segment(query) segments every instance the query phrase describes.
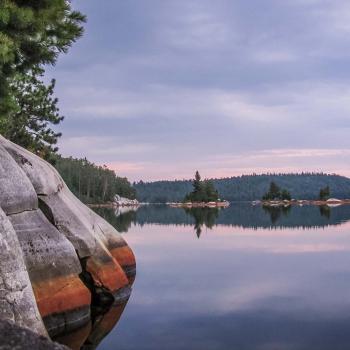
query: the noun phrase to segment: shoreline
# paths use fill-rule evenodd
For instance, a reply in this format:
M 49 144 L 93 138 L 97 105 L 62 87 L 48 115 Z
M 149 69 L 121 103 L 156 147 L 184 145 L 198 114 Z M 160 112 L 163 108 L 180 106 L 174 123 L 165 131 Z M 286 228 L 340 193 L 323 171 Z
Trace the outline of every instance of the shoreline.
M 332 207 L 344 205 L 350 205 L 350 199 L 330 199 L 328 200 L 287 200 L 265 201 L 251 201 L 252 205 L 260 205 L 269 207 L 292 206 L 292 205 L 297 206 L 311 205 L 316 206 L 327 206 Z
M 108 203 L 103 203 L 99 204 L 85 204 L 90 208 L 110 208 L 110 209 L 122 207 L 132 207 L 137 208 L 141 206 L 141 204 L 126 204 Z
M 230 202 L 224 201 L 222 202 L 196 202 L 176 203 L 166 203 L 166 205 L 167 205 L 174 208 L 225 208 L 229 206 L 230 206 Z

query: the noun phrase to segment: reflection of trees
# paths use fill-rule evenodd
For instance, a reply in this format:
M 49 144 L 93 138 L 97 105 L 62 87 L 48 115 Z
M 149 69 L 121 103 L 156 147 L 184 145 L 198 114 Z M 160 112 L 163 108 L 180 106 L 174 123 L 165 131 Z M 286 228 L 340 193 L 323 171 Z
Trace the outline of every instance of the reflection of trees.
M 330 207 L 326 205 L 323 205 L 319 207 L 319 209 L 321 216 L 326 217 L 328 219 L 330 219 L 331 215 L 331 209 Z
M 218 217 L 214 220 L 216 225 L 222 225 L 255 229 L 262 228 L 303 228 L 305 229 L 319 227 L 323 227 L 327 225 L 339 225 L 344 223 L 350 221 L 350 205 L 329 208 L 331 212 L 327 214 L 328 208 L 320 208 L 314 205 L 306 205 L 304 206 L 292 205 L 288 208 L 281 207 L 276 209 L 276 207 L 270 207 L 264 210 L 262 206 L 253 206 L 249 203 L 234 203 L 229 208 L 219 209 Z M 102 216 L 119 231 L 126 232 L 133 224 L 142 226 L 149 224 L 172 225 L 189 225 L 194 226 L 196 222 L 194 216 L 189 214 L 182 208 L 174 208 L 164 205 L 146 205 L 138 208 L 136 213 L 118 213 L 120 217 L 116 217 L 115 209 L 107 208 L 93 208 L 97 213 Z M 196 209 L 200 211 L 209 210 L 205 208 L 192 208 L 192 211 Z M 283 212 L 289 214 L 284 216 Z M 275 224 L 270 224 L 272 220 Z M 216 210 L 208 208 L 212 211 Z
M 117 216 L 116 216 L 114 225 L 113 225 L 118 231 L 119 232 L 123 233 L 123 232 L 127 233 L 131 226 L 131 223 L 136 221 L 136 211 L 132 210 L 121 214 Z
M 194 218 L 195 222 L 194 228 L 196 232 L 198 238 L 200 237 L 202 230 L 203 226 L 204 226 L 210 229 L 214 226 L 219 215 L 219 209 L 217 208 L 184 208 L 186 213 Z
M 291 210 L 291 206 L 263 206 L 263 210 L 268 214 L 270 215 L 270 219 L 272 224 L 276 224 L 279 219 L 280 219 L 282 215 L 284 216 L 288 216 Z
M 126 208 L 129 210 L 119 210 L 115 211 L 110 208 L 94 208 L 94 211 L 103 218 L 121 233 L 126 233 L 130 229 L 132 222 L 136 222 L 136 210 L 138 209 L 132 208 Z

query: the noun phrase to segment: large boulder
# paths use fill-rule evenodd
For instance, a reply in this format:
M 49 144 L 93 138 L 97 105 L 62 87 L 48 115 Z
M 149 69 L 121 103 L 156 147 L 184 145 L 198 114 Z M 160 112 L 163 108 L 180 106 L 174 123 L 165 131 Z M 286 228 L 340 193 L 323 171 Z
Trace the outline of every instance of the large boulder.
M 29 179 L 21 168 L 17 165 L 15 161 L 5 149 L 0 144 L 0 204 L 3 210 L 8 214 L 19 213 L 28 210 L 32 210 L 38 208 L 38 199 L 35 191 Z
M 47 329 L 51 335 L 55 334 L 82 326 L 90 320 L 90 315 L 91 293 L 79 277 L 82 272 L 82 268 L 80 262 L 72 244 L 51 224 L 40 210 L 33 210 L 9 216 L 12 225 L 16 232 L 23 252 L 26 264 L 40 313 Z
M 8 218 L 0 207 L 0 249 L 1 253 L 0 266 L 0 299 L 1 319 L 15 322 L 18 326 L 24 326 L 30 328 L 36 332 L 43 335 L 47 334 L 39 313 L 30 281 L 19 241 L 15 232 Z
M 135 259 L 132 251 L 118 232 L 90 209 L 81 203 L 71 192 L 55 169 L 42 159 L 0 136 L 0 208 L 2 208 L 0 219 L 0 242 L 11 247 L 16 245 L 17 252 L 11 259 L 23 265 L 15 268 L 19 275 L 12 275 L 9 280 L 22 282 L 26 278 L 28 290 L 22 306 L 15 304 L 14 311 L 0 316 L 2 318 L 17 321 L 19 313 L 24 319 L 17 322 L 23 326 L 29 327 L 42 334 L 45 333 L 39 312 L 50 335 L 57 335 L 65 331 L 71 331 L 90 323 L 90 308 L 91 300 L 112 303 L 128 299 L 135 274 Z M 7 277 L 5 268 L 0 265 L 0 287 Z M 11 299 L 11 292 L 5 289 L 0 301 Z M 36 319 L 38 324 L 32 325 Z
M 115 229 L 77 199 L 68 188 L 56 170 L 45 161 L 2 137 L 0 137 L 0 143 L 14 159 L 33 185 L 40 202 L 40 207 L 47 217 L 68 239 L 72 243 L 80 258 L 84 260 L 85 269 L 92 277 L 97 293 L 111 292 L 117 298 L 125 298 L 125 289 L 129 288 L 130 281 L 133 281 L 136 269 L 135 258 L 131 250 L 121 236 Z
M 77 327 L 90 319 L 90 312 L 91 294 L 80 278 L 82 271 L 81 264 L 73 246 L 64 235 L 59 232 L 48 220 L 38 208 L 38 197 L 31 181 L 16 161 L 20 161 L 23 167 L 28 160 L 23 158 L 15 160 L 12 156 L 4 147 L 0 146 L 0 204 L 19 244 L 19 250 L 24 261 L 30 288 L 34 293 L 36 303 L 47 330 L 50 334 Z M 29 312 L 25 313 L 18 311 L 22 314 L 29 317 Z M 18 282 L 14 278 L 13 283 Z

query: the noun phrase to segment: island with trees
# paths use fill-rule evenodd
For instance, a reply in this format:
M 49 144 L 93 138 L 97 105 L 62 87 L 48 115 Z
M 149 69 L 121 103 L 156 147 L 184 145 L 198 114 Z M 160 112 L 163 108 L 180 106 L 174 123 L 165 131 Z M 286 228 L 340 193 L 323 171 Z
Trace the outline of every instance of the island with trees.
M 229 202 L 220 199 L 218 191 L 216 190 L 212 181 L 208 180 L 201 180 L 201 176 L 197 170 L 192 185 L 193 188 L 192 191 L 186 194 L 182 202 L 178 203 L 168 203 L 172 206 L 177 207 L 181 206 L 182 207 L 225 207 L 229 206 Z
M 306 205 L 331 206 L 346 204 L 350 204 L 350 200 L 344 199 L 330 198 L 331 193 L 330 188 L 328 185 L 325 187 L 320 189 L 318 198 L 308 200 L 302 199 L 292 199 L 290 192 L 286 189 L 280 188 L 273 180 L 270 184 L 269 189 L 263 196 L 261 201 L 253 201 L 254 205 L 262 203 L 263 207 L 270 207 L 283 206 L 287 207 L 293 204 L 297 204 L 301 206 Z

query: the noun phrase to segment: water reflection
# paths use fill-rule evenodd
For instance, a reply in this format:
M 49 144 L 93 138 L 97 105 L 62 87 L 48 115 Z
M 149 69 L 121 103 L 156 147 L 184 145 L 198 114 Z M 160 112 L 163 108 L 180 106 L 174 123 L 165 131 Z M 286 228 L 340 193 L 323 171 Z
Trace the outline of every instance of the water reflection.
M 120 318 L 128 301 L 127 299 L 126 301 L 101 308 L 97 307 L 93 307 L 91 311 L 91 321 L 83 327 L 68 333 L 63 333 L 57 336 L 53 337 L 53 340 L 67 346 L 73 350 L 92 350 L 97 348 L 101 342 L 112 329 L 114 329 Z
M 257 350 L 313 350 L 346 349 L 350 347 L 349 323 L 350 319 L 350 223 L 346 223 L 349 208 L 332 208 L 330 217 L 321 215 L 319 207 L 292 208 L 286 213 L 280 212 L 275 223 L 271 223 L 271 212 L 260 207 L 253 210 L 259 218 L 243 214 L 250 213 L 250 206 L 242 205 L 241 209 L 235 208 L 219 211 L 214 226 L 212 220 L 200 214 L 197 222 L 206 228 L 206 221 L 213 229 L 203 230 L 199 241 L 193 233 L 196 223 L 196 215 L 163 207 L 145 208 L 136 212 L 136 222 L 132 224 L 126 238 L 136 254 L 138 262 L 138 278 L 135 283 L 132 296 L 125 312 L 117 327 L 102 342 L 98 349 L 141 350 L 166 349 L 173 350 L 224 350 L 228 349 Z M 159 210 L 159 217 L 149 216 L 150 224 L 141 221 L 148 211 Z M 240 218 L 229 217 L 234 214 L 243 213 Z M 231 222 L 235 225 L 226 225 L 222 222 Z M 161 219 L 167 224 L 158 224 Z M 273 210 L 273 221 L 277 217 Z M 263 222 L 263 227 L 255 227 Z
M 329 220 L 331 216 L 331 212 L 332 210 L 329 206 L 325 205 L 323 205 L 319 207 L 320 213 L 321 216 L 325 217 Z
M 219 215 L 219 209 L 217 208 L 186 208 L 184 209 L 186 213 L 186 214 L 192 216 L 195 221 L 194 228 L 197 236 L 199 239 L 202 232 L 203 226 L 207 228 L 212 229 L 215 224 L 217 219 Z
M 262 206 L 263 210 L 269 215 L 270 215 L 271 224 L 274 225 L 277 223 L 281 216 L 281 215 L 288 216 L 290 213 L 292 208 L 289 204 L 288 206 Z
M 229 208 L 222 209 L 212 208 L 173 208 L 163 205 L 151 205 L 114 211 L 113 209 L 101 208 L 95 210 L 108 221 L 120 232 L 127 233 L 133 224 L 142 226 L 146 224 L 179 225 L 192 225 L 199 238 L 204 228 L 212 229 L 214 226 L 219 225 L 249 229 L 276 229 L 297 228 L 308 229 L 319 228 L 341 224 L 350 220 L 350 206 L 341 206 L 332 208 L 328 206 L 305 206 L 301 207 L 297 206 L 253 206 L 249 203 L 245 203 L 237 204 L 233 203 Z

